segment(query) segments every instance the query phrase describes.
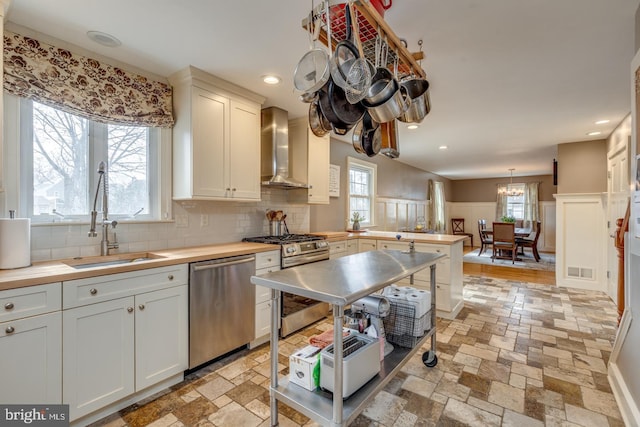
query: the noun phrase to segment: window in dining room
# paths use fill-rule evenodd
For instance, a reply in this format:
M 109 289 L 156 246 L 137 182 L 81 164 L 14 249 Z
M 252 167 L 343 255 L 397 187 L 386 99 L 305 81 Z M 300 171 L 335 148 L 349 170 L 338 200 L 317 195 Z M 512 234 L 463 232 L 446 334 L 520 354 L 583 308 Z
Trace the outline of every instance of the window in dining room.
M 506 208 L 507 212 L 507 216 L 511 216 L 517 219 L 524 219 L 525 207 L 525 195 L 524 197 L 525 184 L 511 184 L 507 187 Z

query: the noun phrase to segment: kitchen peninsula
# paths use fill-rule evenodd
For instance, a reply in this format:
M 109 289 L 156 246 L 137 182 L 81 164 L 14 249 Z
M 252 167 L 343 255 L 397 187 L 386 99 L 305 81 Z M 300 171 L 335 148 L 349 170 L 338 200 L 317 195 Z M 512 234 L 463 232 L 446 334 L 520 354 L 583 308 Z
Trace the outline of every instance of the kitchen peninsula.
M 328 231 L 313 233 L 325 237 L 333 246 L 338 245 L 348 249 L 338 256 L 379 249 L 388 249 L 405 250 L 409 248 L 409 243 L 413 241 L 417 252 L 441 254 L 446 256 L 438 260 L 436 271 L 437 316 L 448 319 L 452 319 L 456 317 L 464 305 L 462 293 L 463 283 L 463 242 L 468 237 L 455 235 L 423 233 L 374 231 L 367 231 L 359 233 L 337 232 Z M 429 276 L 428 271 L 424 270 L 415 274 L 413 286 L 429 291 Z M 402 285 L 409 285 L 408 277 L 398 282 Z

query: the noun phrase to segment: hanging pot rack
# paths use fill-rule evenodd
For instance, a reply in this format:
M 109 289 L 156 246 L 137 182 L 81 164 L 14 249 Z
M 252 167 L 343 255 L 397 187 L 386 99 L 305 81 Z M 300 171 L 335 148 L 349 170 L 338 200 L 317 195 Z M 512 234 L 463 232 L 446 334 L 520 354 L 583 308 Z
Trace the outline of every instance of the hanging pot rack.
M 394 62 L 398 59 L 398 78 L 411 75 L 422 78 L 426 78 L 426 74 L 418 62 L 424 56 L 422 51 L 410 53 L 401 40 L 393 31 L 369 0 L 351 0 L 357 12 L 358 31 L 365 57 L 373 64 L 375 60 L 375 48 L 376 38 L 380 33 L 382 42 L 386 44 L 388 53 L 386 66 L 393 70 Z M 319 39 L 324 45 L 328 47 L 328 31 L 327 21 L 330 22 L 331 43 L 332 47 L 346 38 L 345 18 L 344 7 L 346 3 L 342 0 L 324 0 L 329 2 L 329 19 L 327 19 L 325 2 L 321 2 L 313 11 L 313 15 L 302 19 L 302 27 L 308 32 L 310 21 L 321 25 Z

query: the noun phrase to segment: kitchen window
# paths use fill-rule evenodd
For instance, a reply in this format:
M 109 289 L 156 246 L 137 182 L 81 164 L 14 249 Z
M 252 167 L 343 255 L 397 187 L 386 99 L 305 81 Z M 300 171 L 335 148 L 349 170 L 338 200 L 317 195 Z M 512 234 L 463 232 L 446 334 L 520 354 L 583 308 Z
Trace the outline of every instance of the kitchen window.
M 162 199 L 169 199 L 167 186 L 163 186 L 162 159 L 164 132 L 159 128 L 137 126 L 105 124 L 80 117 L 34 101 L 5 94 L 5 119 L 19 123 L 19 130 L 14 138 L 9 137 L 7 143 L 14 141 L 19 142 L 19 148 L 15 147 L 16 164 L 20 166 L 10 175 L 15 175 L 16 193 L 12 199 L 7 201 L 8 206 L 19 206 L 20 216 L 28 216 L 35 222 L 88 221 L 93 206 L 98 177 L 97 169 L 100 162 L 104 160 L 107 164 L 109 191 L 109 217 L 113 219 L 146 220 L 158 220 L 165 216 L 161 211 Z M 97 206 L 101 210 L 101 198 Z
M 350 219 L 356 211 L 365 219 L 360 222 L 361 226 L 370 226 L 374 225 L 375 205 L 375 193 L 377 174 L 377 165 L 369 162 L 350 157 L 347 158 L 349 175 L 348 173 L 349 184 L 348 187 L 349 196 L 348 217 Z

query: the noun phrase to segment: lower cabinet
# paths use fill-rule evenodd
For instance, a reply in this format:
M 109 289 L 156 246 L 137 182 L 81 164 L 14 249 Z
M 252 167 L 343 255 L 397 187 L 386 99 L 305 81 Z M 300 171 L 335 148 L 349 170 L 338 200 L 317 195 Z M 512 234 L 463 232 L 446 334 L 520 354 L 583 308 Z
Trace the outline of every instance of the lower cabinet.
M 74 295 L 87 295 L 95 298 L 95 303 L 90 303 L 80 298 L 66 298 L 71 306 L 62 311 L 62 345 L 64 350 L 62 364 L 63 403 L 69 404 L 70 419 L 73 421 L 182 373 L 188 366 L 188 306 L 187 265 L 116 274 L 87 279 L 80 279 L 64 283 L 63 292 Z M 120 297 L 109 299 L 105 294 L 110 284 L 129 283 L 125 297 L 125 287 L 115 292 Z
M 61 373 L 62 357 L 62 316 L 60 311 L 57 312 L 0 323 L 0 354 L 2 358 L 0 369 L 0 402 L 7 404 L 42 403 L 55 404 L 62 403 Z
M 340 240 L 338 241 L 334 241 L 329 243 L 330 255 L 330 259 L 334 259 L 342 257 L 348 255 L 347 248 L 347 240 Z
M 463 279 L 462 268 L 462 244 L 459 242 L 452 245 L 447 245 L 424 243 L 414 243 L 416 252 L 446 254 L 446 257 L 436 262 L 436 307 L 438 316 L 450 319 L 455 318 L 463 307 L 462 284 Z M 426 290 L 430 290 L 430 269 L 425 269 L 415 273 L 413 286 Z M 377 249 L 402 250 L 408 250 L 410 242 L 404 241 L 377 240 Z M 409 285 L 409 278 L 404 278 L 399 283 L 404 286 Z
M 255 295 L 256 299 L 255 320 L 255 339 L 249 343 L 249 348 L 254 348 L 264 343 L 269 341 L 271 329 L 271 309 L 272 305 L 271 294 L 271 289 L 263 286 L 256 286 L 256 291 Z M 280 270 L 280 251 L 276 250 L 256 254 L 256 275 L 259 275 L 275 271 Z
M 358 239 L 358 252 L 364 252 L 377 249 L 377 241 L 372 239 Z
M 44 403 L 51 404 L 62 404 L 62 323 L 61 282 L 47 284 L 4 290 L 0 292 L 0 402 L 6 404 Z

